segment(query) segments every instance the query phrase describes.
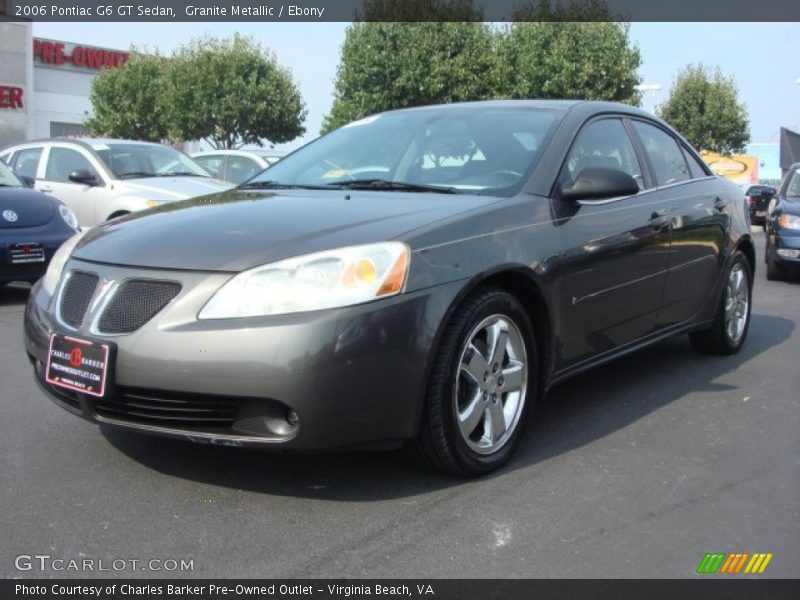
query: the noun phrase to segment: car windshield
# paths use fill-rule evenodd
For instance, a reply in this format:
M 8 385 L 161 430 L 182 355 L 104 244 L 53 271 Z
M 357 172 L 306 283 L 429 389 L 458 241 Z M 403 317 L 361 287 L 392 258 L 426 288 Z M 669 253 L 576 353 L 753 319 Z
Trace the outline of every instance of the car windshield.
M 0 160 L 0 187 L 19 187 L 23 186 L 22 182 L 18 179 L 7 165 Z
M 481 193 L 495 195 L 511 195 L 519 190 L 538 160 L 545 140 L 563 113 L 551 109 L 450 107 L 411 110 L 376 115 L 348 124 L 281 160 L 243 186 L 332 187 L 394 191 L 446 191 L 450 193 Z
M 93 146 L 95 151 L 117 179 L 125 179 L 153 177 L 186 176 L 210 177 L 209 173 L 189 157 L 170 147 L 154 144 L 111 143 Z
M 800 167 L 791 174 L 786 186 L 785 196 L 787 199 L 791 199 L 795 200 L 800 199 Z

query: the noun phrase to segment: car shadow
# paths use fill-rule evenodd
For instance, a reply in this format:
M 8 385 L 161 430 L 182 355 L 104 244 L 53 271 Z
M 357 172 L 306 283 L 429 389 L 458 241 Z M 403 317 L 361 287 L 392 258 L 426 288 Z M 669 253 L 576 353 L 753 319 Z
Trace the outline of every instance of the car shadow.
M 27 301 L 31 288 L 30 284 L 18 283 L 14 283 L 0 287 L 0 306 L 24 305 Z
M 521 444 L 509 465 L 486 478 L 500 477 L 512 470 L 533 469 L 537 463 L 593 442 L 625 427 L 691 392 L 736 389 L 716 381 L 791 336 L 795 325 L 790 320 L 779 317 L 753 314 L 748 341 L 740 353 L 727 357 L 701 355 L 692 350 L 687 336 L 675 337 L 572 379 L 553 388 L 548 396 L 534 406 Z M 103 426 L 102 433 L 114 447 L 135 461 L 166 475 L 213 485 L 273 495 L 313 498 L 332 501 L 372 501 L 412 496 L 444 488 L 471 484 L 469 480 L 456 478 L 418 468 L 399 451 L 294 455 L 197 444 L 144 436 Z

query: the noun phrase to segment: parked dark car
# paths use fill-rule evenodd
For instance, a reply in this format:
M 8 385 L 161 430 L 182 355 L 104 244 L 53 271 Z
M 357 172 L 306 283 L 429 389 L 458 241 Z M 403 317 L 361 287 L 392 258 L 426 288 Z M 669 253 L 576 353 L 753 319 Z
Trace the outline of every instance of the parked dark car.
M 746 192 L 746 196 L 750 211 L 751 223 L 758 225 L 762 225 L 766 231 L 767 213 L 770 202 L 776 193 L 776 188 L 768 185 L 751 185 Z
M 693 149 L 665 123 L 638 109 L 614 103 L 559 101 L 500 101 L 417 108 L 370 116 L 320 138 L 233 191 L 167 205 L 100 225 L 63 249 L 48 278 L 57 284 L 35 286 L 27 306 L 24 335 L 37 382 L 58 405 L 91 421 L 143 432 L 219 444 L 293 450 L 406 446 L 421 462 L 457 475 L 479 475 L 503 465 L 519 442 L 531 405 L 553 384 L 669 336 L 687 333 L 700 351 L 731 355 L 741 349 L 749 326 L 754 253 L 740 188 L 712 174 Z
M 767 266 L 767 278 L 771 280 L 781 280 L 786 276 L 787 270 L 796 269 L 800 264 L 800 163 L 796 163 L 791 167 L 781 183 L 780 189 L 769 207 L 765 259 Z
M 0 162 L 0 286 L 13 281 L 23 281 L 34 282 L 44 274 L 50 260 L 60 245 L 77 232 L 77 219 L 70 209 L 59 201 L 42 193 L 29 189 L 4 163 Z

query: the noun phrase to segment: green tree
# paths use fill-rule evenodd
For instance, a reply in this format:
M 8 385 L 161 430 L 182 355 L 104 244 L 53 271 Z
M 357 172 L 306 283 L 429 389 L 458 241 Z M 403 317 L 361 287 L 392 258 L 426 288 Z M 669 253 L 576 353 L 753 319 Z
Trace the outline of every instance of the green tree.
M 640 81 L 636 72 L 641 62 L 640 51 L 629 41 L 628 24 L 610 21 L 592 22 L 575 20 L 563 21 L 553 20 L 546 22 L 514 22 L 501 34 L 499 42 L 499 70 L 500 94 L 513 98 L 558 98 L 617 101 L 635 105 L 639 104 L 641 94 L 634 88 Z M 547 18 L 575 18 L 579 16 L 566 9 L 556 12 L 548 8 Z M 603 10 L 591 3 L 585 10 Z M 581 11 L 580 4 L 571 10 Z M 528 19 L 533 15 L 517 15 Z
M 658 110 L 660 116 L 674 127 L 694 146 L 698 149 L 725 154 L 741 152 L 750 139 L 748 118 L 745 106 L 739 102 L 737 88 L 732 78 L 725 77 L 718 67 L 712 72 L 702 64 L 691 64 L 677 75 L 667 100 Z
M 483 21 L 483 10 L 475 7 L 472 0 L 364 0 L 362 7 L 356 14 L 354 21 L 373 22 L 428 22 L 441 21 L 464 22 L 468 21 L 477 22 Z
M 165 85 L 166 64 L 163 58 L 155 54 L 144 54 L 133 51 L 129 60 L 118 68 L 102 70 L 93 80 L 90 95 L 94 115 L 85 121 L 85 125 L 90 134 L 136 140 L 159 141 L 167 137 L 168 129 L 165 113 L 165 100 L 163 92 Z
M 223 40 L 211 37 L 197 39 L 180 48 L 171 59 L 165 94 L 168 102 L 168 122 L 171 136 L 176 139 L 189 140 L 204 139 L 216 148 L 236 148 L 246 144 L 281 143 L 289 141 L 304 133 L 305 105 L 289 71 L 278 64 L 274 56 L 251 39 L 237 35 L 231 39 Z
M 489 27 L 481 22 L 429 22 L 413 23 L 362 22 L 351 25 L 347 30 L 336 78 L 333 107 L 323 122 L 323 134 L 348 122 L 376 112 L 398 108 L 481 99 L 493 97 L 496 93 L 494 40 Z

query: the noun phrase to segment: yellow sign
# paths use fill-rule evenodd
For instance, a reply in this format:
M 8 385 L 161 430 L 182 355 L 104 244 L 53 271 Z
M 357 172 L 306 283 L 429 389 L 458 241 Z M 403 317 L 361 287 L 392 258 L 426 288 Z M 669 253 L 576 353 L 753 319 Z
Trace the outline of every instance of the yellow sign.
M 701 152 L 701 156 L 706 163 L 711 169 L 714 174 L 724 177 L 738 184 L 754 184 L 758 183 L 759 160 L 757 156 L 747 155 L 736 155 L 726 156 L 715 153 L 705 152 Z

